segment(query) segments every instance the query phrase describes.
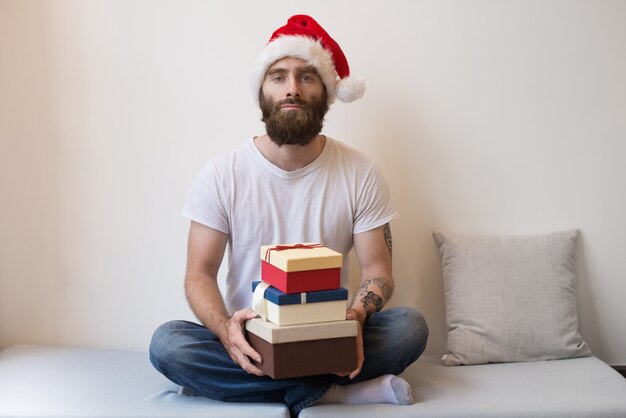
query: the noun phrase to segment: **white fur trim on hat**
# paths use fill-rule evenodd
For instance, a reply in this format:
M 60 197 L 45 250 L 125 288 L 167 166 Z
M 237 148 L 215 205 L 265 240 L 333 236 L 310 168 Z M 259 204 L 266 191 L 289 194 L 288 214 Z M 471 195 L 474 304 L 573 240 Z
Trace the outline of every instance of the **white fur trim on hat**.
M 339 80 L 336 95 L 339 100 L 343 102 L 348 103 L 356 100 L 361 98 L 365 92 L 365 82 L 359 77 L 353 76 L 349 76 Z
M 257 58 L 253 67 L 251 82 L 251 86 L 253 97 L 258 100 L 258 95 L 268 69 L 272 64 L 281 59 L 287 57 L 292 57 L 304 60 L 308 65 L 312 65 L 317 71 L 326 87 L 328 100 L 327 103 L 332 104 L 337 96 L 337 86 L 339 79 L 333 61 L 331 53 L 324 48 L 320 42 L 305 36 L 280 36 L 266 45 Z

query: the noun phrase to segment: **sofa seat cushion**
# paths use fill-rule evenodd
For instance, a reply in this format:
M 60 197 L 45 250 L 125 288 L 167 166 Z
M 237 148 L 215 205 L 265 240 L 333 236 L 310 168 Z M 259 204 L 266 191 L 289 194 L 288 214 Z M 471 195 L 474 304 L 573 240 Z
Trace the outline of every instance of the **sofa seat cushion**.
M 227 403 L 200 397 L 182 396 L 178 394 L 179 386 L 169 381 L 153 368 L 146 353 L 129 351 L 54 347 L 46 346 L 21 345 L 9 347 L 0 353 L 0 418 L 29 417 L 59 417 L 76 418 L 99 417 L 104 418 L 163 417 L 191 418 L 204 417 L 289 417 L 289 412 L 283 404 Z
M 335 405 L 319 405 L 303 410 L 299 417 L 359 417 L 397 417 L 506 418 L 510 417 L 557 418 L 565 417 L 572 418 L 611 418 L 626 417 L 626 379 L 596 357 L 588 357 L 562 360 L 446 367 L 441 364 L 439 356 L 424 356 L 406 370 L 402 376 L 413 386 L 414 405 L 402 406 L 377 404 L 353 406 Z

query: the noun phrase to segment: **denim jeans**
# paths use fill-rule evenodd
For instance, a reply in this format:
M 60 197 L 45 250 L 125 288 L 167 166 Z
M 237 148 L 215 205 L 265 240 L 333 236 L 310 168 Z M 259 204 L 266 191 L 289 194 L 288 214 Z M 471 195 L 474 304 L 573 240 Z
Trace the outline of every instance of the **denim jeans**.
M 361 373 L 352 380 L 334 375 L 325 375 L 279 380 L 275 380 L 267 376 L 260 377 L 248 374 L 231 359 L 217 337 L 202 325 L 186 321 L 171 321 L 160 326 L 154 333 L 150 347 L 150 359 L 155 368 L 173 382 L 184 387 L 198 395 L 222 401 L 253 402 L 280 402 L 285 403 L 294 417 L 304 408 L 310 406 L 320 399 L 332 383 L 347 384 L 371 379 L 386 374 L 399 374 L 419 357 L 425 349 L 428 335 L 428 328 L 422 315 L 412 308 L 392 308 L 371 315 L 366 321 L 363 334 L 364 361 Z

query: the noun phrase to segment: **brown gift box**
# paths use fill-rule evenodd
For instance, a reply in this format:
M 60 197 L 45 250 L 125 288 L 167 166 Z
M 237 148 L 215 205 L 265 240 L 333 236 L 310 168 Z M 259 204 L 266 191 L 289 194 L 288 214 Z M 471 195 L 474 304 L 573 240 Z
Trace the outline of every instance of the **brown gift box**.
M 354 321 L 339 321 L 301 325 L 279 326 L 259 318 L 246 321 L 246 335 L 250 344 L 261 356 L 263 360 L 261 364 L 255 363 L 264 373 L 275 379 L 280 379 L 316 375 L 355 370 L 357 362 L 357 354 L 356 345 L 358 329 L 358 323 Z

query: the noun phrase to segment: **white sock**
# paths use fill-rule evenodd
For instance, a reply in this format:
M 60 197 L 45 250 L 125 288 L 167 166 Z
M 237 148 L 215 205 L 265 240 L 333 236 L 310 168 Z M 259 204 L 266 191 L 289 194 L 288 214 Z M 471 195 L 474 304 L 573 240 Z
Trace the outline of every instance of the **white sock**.
M 373 379 L 353 384 L 342 385 L 336 384 L 332 384 L 328 390 L 319 401 L 320 404 L 350 404 L 354 405 L 359 404 L 385 403 L 403 405 L 409 405 L 414 403 L 411 386 L 403 379 L 394 375 L 389 374 Z

